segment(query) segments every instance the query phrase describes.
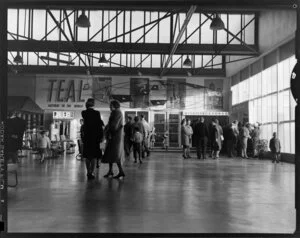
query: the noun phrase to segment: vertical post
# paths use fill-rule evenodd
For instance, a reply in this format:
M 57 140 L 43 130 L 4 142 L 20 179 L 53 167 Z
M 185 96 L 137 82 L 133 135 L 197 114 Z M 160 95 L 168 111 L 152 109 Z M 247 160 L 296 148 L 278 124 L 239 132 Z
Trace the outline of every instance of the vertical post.
M 7 230 L 7 172 L 6 174 L 7 168 L 7 162 L 6 157 L 7 159 L 6 141 L 7 143 L 6 136 L 6 130 L 5 130 L 7 114 L 7 10 L 6 5 L 3 0 L 0 3 L 0 20 L 1 24 L 0 29 L 0 86 L 0 222 L 4 222 L 4 229 L 3 229 L 6 234 Z
M 300 146 L 296 146 L 300 144 L 300 110 L 299 99 L 298 101 L 295 110 L 295 197 L 296 219 L 296 229 L 295 233 L 299 234 L 300 232 Z M 296 5 L 298 5 L 296 10 L 297 14 L 296 34 L 295 47 L 295 53 L 298 64 L 300 61 L 300 0 L 298 0 Z M 299 75 L 296 80 L 300 80 L 300 79 Z

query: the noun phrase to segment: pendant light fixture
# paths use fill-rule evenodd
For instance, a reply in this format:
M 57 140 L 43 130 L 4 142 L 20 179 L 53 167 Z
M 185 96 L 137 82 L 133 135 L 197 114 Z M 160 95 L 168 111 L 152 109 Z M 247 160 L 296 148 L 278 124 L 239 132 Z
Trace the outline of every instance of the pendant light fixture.
M 78 27 L 85 28 L 89 28 L 91 26 L 90 22 L 88 18 L 85 14 L 85 12 L 86 11 L 82 10 L 82 13 L 78 18 L 75 24 Z
M 23 64 L 23 59 L 21 55 L 20 55 L 18 51 L 16 56 L 15 56 L 13 61 L 15 62 L 13 63 L 19 64 Z
M 187 54 L 187 58 L 184 60 L 183 65 L 183 66 L 190 67 L 192 66 L 192 62 Z
M 217 31 L 219 30 L 223 30 L 225 28 L 224 23 L 220 17 L 219 18 L 218 14 L 215 14 L 214 18 L 213 18 L 211 23 L 210 25 L 210 29 L 213 30 Z
M 19 53 L 19 51 L 18 51 L 16 56 L 15 56 L 13 60 L 15 62 L 13 63 L 19 64 L 23 64 L 23 59 L 21 55 Z M 19 8 L 17 11 L 17 40 L 19 40 Z
M 105 57 L 105 56 L 106 55 L 102 54 L 98 62 L 100 65 L 101 66 L 108 66 L 109 62 Z

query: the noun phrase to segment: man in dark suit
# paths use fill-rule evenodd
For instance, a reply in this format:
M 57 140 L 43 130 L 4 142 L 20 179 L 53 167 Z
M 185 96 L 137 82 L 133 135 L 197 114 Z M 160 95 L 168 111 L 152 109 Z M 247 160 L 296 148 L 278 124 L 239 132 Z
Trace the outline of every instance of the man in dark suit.
M 125 155 L 128 160 L 130 155 L 132 144 L 133 146 L 133 129 L 132 124 L 133 124 L 131 115 L 127 117 L 127 122 L 124 127 L 124 134 L 125 132 L 124 141 L 124 145 Z
M 23 138 L 26 127 L 26 121 L 21 118 L 17 116 L 17 111 L 14 111 L 10 113 L 10 118 L 8 118 L 7 123 L 7 137 L 8 135 L 7 142 L 8 159 L 12 161 L 12 163 L 17 163 L 18 157 L 18 150 L 22 149 Z
M 100 112 L 95 110 L 94 109 L 95 102 L 93 98 L 89 98 L 86 103 L 86 110 L 82 111 L 82 117 L 84 121 L 83 126 L 83 139 L 82 137 L 83 145 L 83 156 L 86 160 L 87 175 L 88 179 L 93 179 L 95 178 L 93 174 L 95 165 L 95 158 L 102 158 L 102 152 L 100 148 L 100 144 L 103 139 L 103 130 L 104 124 L 101 118 Z
M 204 123 L 204 117 L 201 117 L 196 124 L 194 129 L 194 133 L 196 141 L 197 157 L 199 159 L 201 159 L 201 153 L 203 159 L 206 159 L 206 151 L 209 134 L 208 126 Z

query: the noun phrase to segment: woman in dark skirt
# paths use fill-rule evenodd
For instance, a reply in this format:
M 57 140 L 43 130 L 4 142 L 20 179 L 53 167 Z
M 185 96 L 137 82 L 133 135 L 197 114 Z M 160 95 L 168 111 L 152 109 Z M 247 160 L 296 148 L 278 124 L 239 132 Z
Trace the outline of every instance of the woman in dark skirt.
M 118 175 L 112 178 L 120 179 L 119 178 L 125 177 L 125 175 L 121 165 L 121 161 L 124 157 L 124 147 L 123 124 L 123 117 L 122 113 L 120 109 L 120 103 L 117 101 L 111 101 L 110 105 L 111 113 L 108 124 L 105 129 L 106 138 L 107 142 L 106 148 L 101 163 L 109 163 L 109 172 L 103 177 L 109 177 L 113 176 L 113 163 L 117 164 L 119 171 Z
M 100 144 L 103 139 L 103 128 L 104 124 L 101 118 L 99 111 L 94 110 L 94 99 L 91 98 L 86 101 L 86 110 L 82 111 L 82 117 L 84 121 L 82 129 L 83 154 L 82 156 L 86 161 L 87 175 L 88 179 L 93 179 L 95 178 L 93 174 L 95 165 L 95 158 L 101 158 L 102 154 L 100 148 Z

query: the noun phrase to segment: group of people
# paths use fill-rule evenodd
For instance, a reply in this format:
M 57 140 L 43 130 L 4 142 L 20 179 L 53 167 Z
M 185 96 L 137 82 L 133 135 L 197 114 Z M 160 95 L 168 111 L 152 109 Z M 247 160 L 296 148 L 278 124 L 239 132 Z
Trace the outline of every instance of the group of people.
M 133 148 L 134 162 L 137 163 L 137 159 L 139 159 L 139 162 L 142 163 L 142 158 L 146 158 L 145 157 L 150 155 L 150 132 L 151 134 L 150 126 L 144 117 L 144 115 L 139 116 L 141 117 L 135 116 L 133 121 L 131 116 L 127 116 L 127 121 L 124 127 L 125 136 L 124 137 L 124 144 L 125 156 L 127 160 L 130 158 L 131 148 Z
M 82 155 L 86 162 L 87 175 L 88 179 L 95 179 L 94 172 L 96 159 L 101 158 L 101 163 L 109 163 L 109 168 L 108 172 L 104 176 L 105 178 L 112 177 L 116 179 L 126 177 L 122 167 L 121 162 L 124 156 L 123 124 L 123 117 L 122 113 L 120 109 L 120 103 L 115 100 L 110 102 L 110 107 L 111 113 L 109 119 L 108 124 L 105 126 L 101 118 L 100 112 L 94 109 L 95 103 L 94 98 L 89 98 L 86 103 L 86 110 L 82 111 L 83 124 L 81 127 L 81 139 L 83 144 Z M 113 176 L 113 165 L 115 162 L 118 166 L 119 172 L 116 176 Z M 104 141 L 102 140 L 106 140 L 106 146 L 103 154 L 99 144 Z
M 190 153 L 190 149 L 192 145 L 192 137 L 194 134 L 195 143 L 196 147 L 197 159 L 203 159 L 203 160 L 207 159 L 207 149 L 208 141 L 210 141 L 211 153 L 211 157 L 218 160 L 220 151 L 222 147 L 222 141 L 224 140 L 222 127 L 219 124 L 218 119 L 213 119 L 210 128 L 208 126 L 205 122 L 204 117 L 200 117 L 197 121 L 192 128 L 191 124 L 191 120 L 184 118 L 181 123 L 181 139 L 183 150 L 183 159 L 187 159 L 191 158 Z
M 94 171 L 96 160 L 101 159 L 101 163 L 109 163 L 109 170 L 104 176 L 105 178 L 112 177 L 117 179 L 125 177 L 125 174 L 121 163 L 123 159 L 129 159 L 132 149 L 135 163 L 139 160 L 139 163 L 142 163 L 142 158 L 150 155 L 149 145 L 150 127 L 143 114 L 140 117 L 136 116 L 132 122 L 132 117 L 128 116 L 126 124 L 123 126 L 123 116 L 120 107 L 120 103 L 115 100 L 110 102 L 110 107 L 111 113 L 109 119 L 108 124 L 105 126 L 101 118 L 100 112 L 94 109 L 95 103 L 94 98 L 89 98 L 86 103 L 86 110 L 82 111 L 82 118 L 83 122 L 81 126 L 80 132 L 82 144 L 82 157 L 85 158 L 88 179 L 95 179 Z M 119 172 L 116 176 L 113 176 L 113 165 L 115 162 L 118 166 Z M 105 139 L 106 143 L 103 155 L 100 145 Z

